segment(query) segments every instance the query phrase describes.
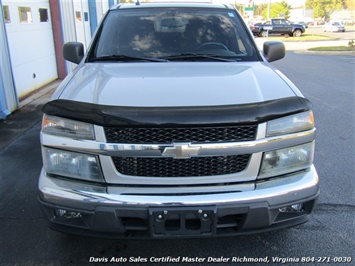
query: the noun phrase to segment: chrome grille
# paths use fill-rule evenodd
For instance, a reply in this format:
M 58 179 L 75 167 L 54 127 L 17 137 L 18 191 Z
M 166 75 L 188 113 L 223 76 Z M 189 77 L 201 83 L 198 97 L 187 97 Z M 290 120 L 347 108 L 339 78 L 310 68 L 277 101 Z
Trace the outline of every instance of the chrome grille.
M 130 128 L 112 127 L 104 127 L 107 142 L 112 143 L 161 143 L 184 142 L 229 142 L 250 141 L 255 140 L 256 137 L 257 125 L 242 125 L 240 126 L 207 127 L 185 127 L 181 128 L 177 127 L 163 128 L 152 128 L 148 127 L 142 128 L 128 127 Z
M 112 159 L 118 172 L 126 175 L 146 177 L 178 177 L 201 176 L 207 176 L 222 175 L 236 173 L 243 171 L 247 166 L 250 159 L 251 155 L 234 155 L 232 156 L 195 157 L 187 159 L 159 158 L 131 157 L 112 157 Z

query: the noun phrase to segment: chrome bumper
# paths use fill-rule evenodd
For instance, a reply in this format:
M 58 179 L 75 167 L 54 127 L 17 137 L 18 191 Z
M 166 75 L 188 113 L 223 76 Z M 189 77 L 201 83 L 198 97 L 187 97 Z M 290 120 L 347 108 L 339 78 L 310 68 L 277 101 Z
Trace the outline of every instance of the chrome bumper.
M 179 193 L 179 188 L 176 188 L 176 194 L 162 194 L 163 188 L 158 189 L 152 188 L 155 193 L 149 194 L 139 193 L 139 188 L 133 188 L 114 186 L 100 186 L 48 177 L 42 169 L 39 181 L 39 196 L 41 201 L 45 203 L 83 210 L 92 211 L 98 206 L 129 207 L 177 206 L 215 205 L 224 204 L 241 204 L 245 205 L 260 202 L 267 203 L 269 207 L 282 205 L 300 201 L 310 198 L 315 198 L 319 193 L 319 182 L 317 173 L 313 165 L 308 170 L 289 175 L 282 178 L 277 178 L 266 181 L 261 180 L 249 185 L 240 185 L 240 189 L 238 192 L 238 185 L 234 187 L 234 192 L 229 191 L 226 193 L 220 192 L 215 194 L 201 193 L 184 195 Z M 251 185 L 253 189 L 249 189 Z

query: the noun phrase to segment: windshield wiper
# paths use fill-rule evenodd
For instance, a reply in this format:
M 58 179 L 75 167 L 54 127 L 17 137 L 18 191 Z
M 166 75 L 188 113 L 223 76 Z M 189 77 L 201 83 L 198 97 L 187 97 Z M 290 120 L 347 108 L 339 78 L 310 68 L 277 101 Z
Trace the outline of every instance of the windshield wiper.
M 181 53 L 183 54 L 179 54 L 165 57 L 163 58 L 166 59 L 170 61 L 176 60 L 193 59 L 207 59 L 215 61 L 219 61 L 230 62 L 240 61 L 240 59 L 236 58 L 229 58 L 221 57 L 217 55 L 213 54 L 208 54 L 190 53 Z
M 167 62 L 167 60 L 166 59 L 156 58 L 143 57 L 139 57 L 124 55 L 110 55 L 108 56 L 94 57 L 89 59 L 90 62 L 105 61 L 126 61 L 124 62 L 133 61 L 139 61 L 158 62 Z

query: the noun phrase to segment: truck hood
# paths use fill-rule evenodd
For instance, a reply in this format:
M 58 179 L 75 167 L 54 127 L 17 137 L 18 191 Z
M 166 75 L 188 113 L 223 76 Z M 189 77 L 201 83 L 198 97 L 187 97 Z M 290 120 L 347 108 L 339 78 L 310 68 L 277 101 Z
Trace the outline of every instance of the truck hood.
M 103 105 L 118 106 L 151 107 L 209 106 L 257 103 L 282 98 L 296 96 L 290 85 L 271 68 L 263 62 L 232 63 L 228 62 L 197 62 L 191 63 L 179 62 L 145 63 L 115 63 L 87 63 L 80 66 L 70 75 L 56 94 L 58 100 L 59 99 Z

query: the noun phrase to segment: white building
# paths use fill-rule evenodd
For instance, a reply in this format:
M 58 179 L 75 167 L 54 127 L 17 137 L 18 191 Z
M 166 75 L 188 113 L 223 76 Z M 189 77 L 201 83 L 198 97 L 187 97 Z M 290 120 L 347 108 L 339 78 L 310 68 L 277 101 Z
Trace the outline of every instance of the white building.
M 300 8 L 294 8 L 290 10 L 290 15 L 289 20 L 292 21 L 296 22 L 298 21 L 309 22 L 313 22 L 314 20 L 312 17 L 312 15 L 313 9 L 305 9 L 302 7 Z
M 91 37 L 103 15 L 111 5 L 117 4 L 118 0 L 68 0 L 64 1 L 36 0 L 27 1 L 23 0 L 0 0 L 0 5 L 2 9 L 0 13 L 0 118 L 2 119 L 18 108 L 20 100 L 41 87 L 59 78 L 63 78 L 75 65 L 65 62 L 62 56 L 62 45 L 68 41 L 78 41 L 83 43 L 86 48 L 89 44 Z

